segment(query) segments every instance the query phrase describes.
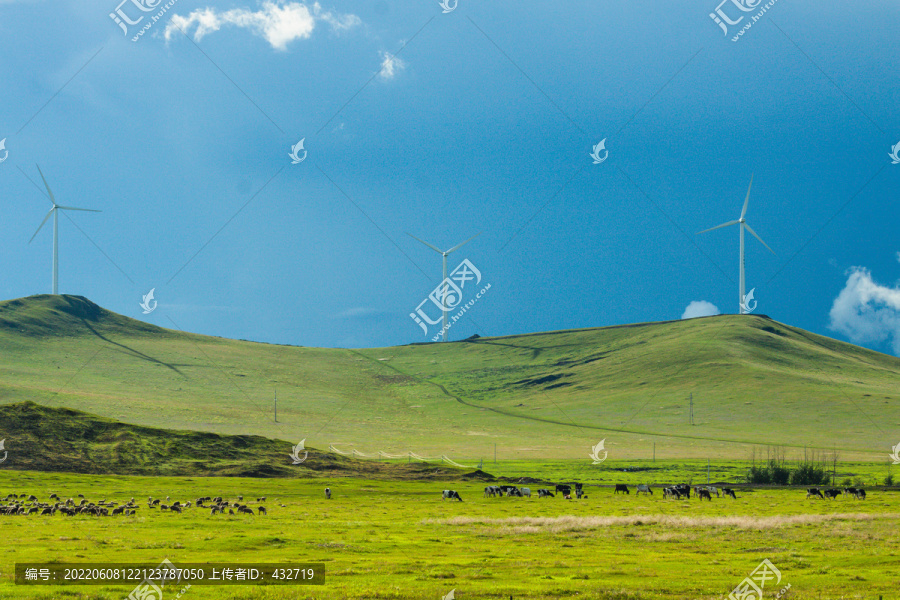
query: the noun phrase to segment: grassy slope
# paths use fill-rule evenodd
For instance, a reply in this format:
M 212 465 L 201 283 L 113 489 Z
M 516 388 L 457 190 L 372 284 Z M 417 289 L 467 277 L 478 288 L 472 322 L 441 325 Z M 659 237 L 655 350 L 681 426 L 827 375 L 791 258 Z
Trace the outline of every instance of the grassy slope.
M 458 460 L 491 459 L 496 442 L 500 458 L 585 458 L 589 447 L 605 437 L 610 461 L 650 457 L 654 441 L 658 458 L 691 457 L 746 458 L 751 442 L 839 448 L 843 458 L 880 459 L 896 438 L 900 417 L 896 407 L 900 360 L 758 317 L 728 315 L 692 320 L 492 338 L 450 344 L 416 345 L 359 351 L 278 346 L 188 334 L 159 328 L 106 311 L 75 296 L 37 296 L 0 304 L 0 404 L 31 400 L 48 406 L 66 406 L 143 425 L 299 440 L 318 448 L 354 446 L 365 452 L 410 450 L 423 454 L 446 454 Z M 271 422 L 271 397 L 278 388 L 279 424 Z M 687 424 L 687 397 L 694 393 L 695 426 Z M 0 430 L 0 437 L 14 438 L 16 432 Z
M 7 448 L 9 454 L 2 464 L 2 469 L 101 474 L 146 475 L 273 477 L 359 476 L 375 479 L 431 479 L 468 478 L 463 470 L 444 466 L 439 468 L 425 463 L 397 464 L 361 460 L 307 447 L 304 453 L 304 461 L 295 466 L 290 456 L 292 443 L 259 436 L 229 436 L 206 432 L 169 430 L 137 426 L 70 409 L 46 407 L 30 402 L 0 406 L 0 431 L 16 432 Z M 482 474 L 471 473 L 478 479 Z

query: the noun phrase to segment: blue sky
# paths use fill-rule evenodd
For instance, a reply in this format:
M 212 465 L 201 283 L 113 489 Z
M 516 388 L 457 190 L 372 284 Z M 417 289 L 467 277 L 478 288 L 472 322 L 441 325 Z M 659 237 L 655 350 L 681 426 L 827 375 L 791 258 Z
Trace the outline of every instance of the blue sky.
M 383 346 L 431 340 L 410 316 L 441 280 L 441 256 L 409 237 L 408 232 L 444 249 L 483 232 L 447 259 L 450 271 L 466 258 L 482 273 L 463 289 L 463 303 L 491 284 L 448 333 L 451 339 L 681 318 L 691 303 L 708 303 L 723 312 L 738 312 L 738 230 L 733 227 L 698 236 L 695 232 L 737 218 L 753 173 L 748 222 L 778 255 L 747 236 L 747 289 L 755 288 L 756 312 L 806 329 L 900 355 L 900 301 L 897 226 L 900 168 L 888 155 L 900 140 L 900 39 L 896 34 L 900 5 L 886 0 L 863 4 L 775 2 L 736 42 L 731 39 L 767 3 L 731 0 L 717 7 L 733 21 L 726 36 L 711 18 L 717 0 L 677 3 L 643 1 L 486 3 L 463 0 L 445 14 L 438 2 L 195 2 L 139 1 L 0 1 L 0 27 L 7 46 L 0 73 L 5 92 L 0 116 L 2 205 L 0 298 L 50 293 L 51 227 L 27 243 L 49 208 L 35 164 L 39 164 L 60 204 L 103 210 L 60 216 L 60 292 L 85 296 L 111 310 L 159 325 L 226 337 L 311 346 Z M 154 287 L 157 309 L 144 315 L 139 302 Z M 125 33 L 109 15 L 118 8 L 132 22 Z M 291 148 L 303 138 L 305 160 L 292 165 Z M 595 165 L 589 153 L 605 138 L 604 162 Z M 134 42 L 135 35 L 160 10 L 165 13 Z

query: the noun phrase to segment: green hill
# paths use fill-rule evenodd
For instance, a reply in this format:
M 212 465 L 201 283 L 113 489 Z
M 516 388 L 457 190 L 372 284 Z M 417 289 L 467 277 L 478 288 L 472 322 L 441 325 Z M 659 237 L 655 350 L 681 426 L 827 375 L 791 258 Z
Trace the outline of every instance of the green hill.
M 844 459 L 881 459 L 900 438 L 900 360 L 773 321 L 761 315 L 726 315 L 690 320 L 587 329 L 364 350 L 305 348 L 230 340 L 163 329 L 104 310 L 83 297 L 42 295 L 0 303 L 0 405 L 30 400 L 44 406 L 72 408 L 145 426 L 306 441 L 315 447 L 447 456 L 467 464 L 492 457 L 496 446 L 499 458 L 586 458 L 591 446 L 605 438 L 610 461 L 650 458 L 655 442 L 657 458 L 697 457 L 746 458 L 754 444 L 837 449 Z M 273 422 L 272 397 L 278 389 L 278 423 Z M 689 423 L 689 397 L 693 396 L 694 425 Z M 15 438 L 16 431 L 0 430 L 0 437 Z
M 355 459 L 306 447 L 301 464 L 293 464 L 291 443 L 259 436 L 228 436 L 203 432 L 171 430 L 137 426 L 70 409 L 45 407 L 29 402 L 0 406 L 0 431 L 15 432 L 3 468 L 8 469 L 57 472 L 130 475 L 273 477 L 360 476 L 372 479 L 428 479 L 477 477 L 485 480 L 491 477 L 480 472 L 468 473 L 455 468 L 421 463 L 393 464 Z

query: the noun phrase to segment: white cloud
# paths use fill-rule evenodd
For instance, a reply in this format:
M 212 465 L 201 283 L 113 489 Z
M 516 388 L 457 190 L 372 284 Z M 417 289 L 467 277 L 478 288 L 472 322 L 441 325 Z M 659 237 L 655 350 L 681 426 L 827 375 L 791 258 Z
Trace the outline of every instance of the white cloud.
M 398 71 L 403 69 L 407 65 L 401 59 L 387 52 L 381 52 L 382 59 L 381 68 L 379 73 L 379 77 L 384 80 L 390 80 L 394 78 Z
M 861 267 L 854 267 L 849 270 L 847 283 L 834 301 L 830 314 L 830 328 L 845 335 L 855 343 L 879 343 L 890 342 L 896 355 L 900 355 L 900 287 L 889 287 L 880 285 L 873 280 L 868 269 Z
M 199 41 L 206 35 L 216 32 L 226 24 L 244 28 L 265 39 L 276 50 L 286 50 L 288 43 L 298 39 L 307 39 L 311 36 L 317 21 L 323 21 L 329 24 L 334 31 L 343 31 L 361 23 L 360 18 L 353 14 L 341 15 L 322 10 L 318 3 L 314 3 L 311 8 L 304 3 L 266 0 L 258 11 L 252 11 L 248 9 L 233 9 L 221 12 L 209 7 L 192 11 L 188 16 L 173 15 L 165 30 L 165 38 L 167 42 L 180 30 L 186 33 L 194 26 L 194 40 Z
M 688 319 L 707 316 L 712 316 L 720 314 L 719 309 L 712 303 L 705 301 L 693 301 L 689 303 L 681 317 L 681 319 Z

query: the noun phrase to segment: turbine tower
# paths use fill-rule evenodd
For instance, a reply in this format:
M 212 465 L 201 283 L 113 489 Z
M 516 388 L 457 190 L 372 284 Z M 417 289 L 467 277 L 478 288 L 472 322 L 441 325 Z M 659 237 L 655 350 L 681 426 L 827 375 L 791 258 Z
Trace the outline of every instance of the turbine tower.
M 58 210 L 73 210 L 91 212 L 102 212 L 98 210 L 62 206 L 57 203 L 38 165 L 38 170 L 46 188 L 50 199 L 53 205 L 38 228 L 35 233 L 29 241 L 30 244 L 49 218 L 53 215 L 53 248 L 52 271 L 52 294 L 58 294 Z
M 745 300 L 745 242 L 744 229 L 748 231 L 755 237 L 774 255 L 774 251 L 766 244 L 746 222 L 746 215 L 753 178 L 752 174 L 750 183 L 739 219 L 727 222 L 712 228 L 699 232 L 698 235 L 709 231 L 737 224 L 740 226 L 740 256 L 739 279 L 739 310 L 740 314 L 745 314 L 749 312 L 746 307 Z
M 442 254 L 443 271 L 442 284 L 447 277 L 447 256 L 481 234 L 480 232 L 472 237 L 446 251 L 443 251 L 432 245 L 408 233 L 406 234 L 439 253 Z M 447 318 L 446 299 L 448 291 L 448 287 L 444 285 L 442 303 L 443 323 L 443 337 L 442 341 L 447 341 Z

